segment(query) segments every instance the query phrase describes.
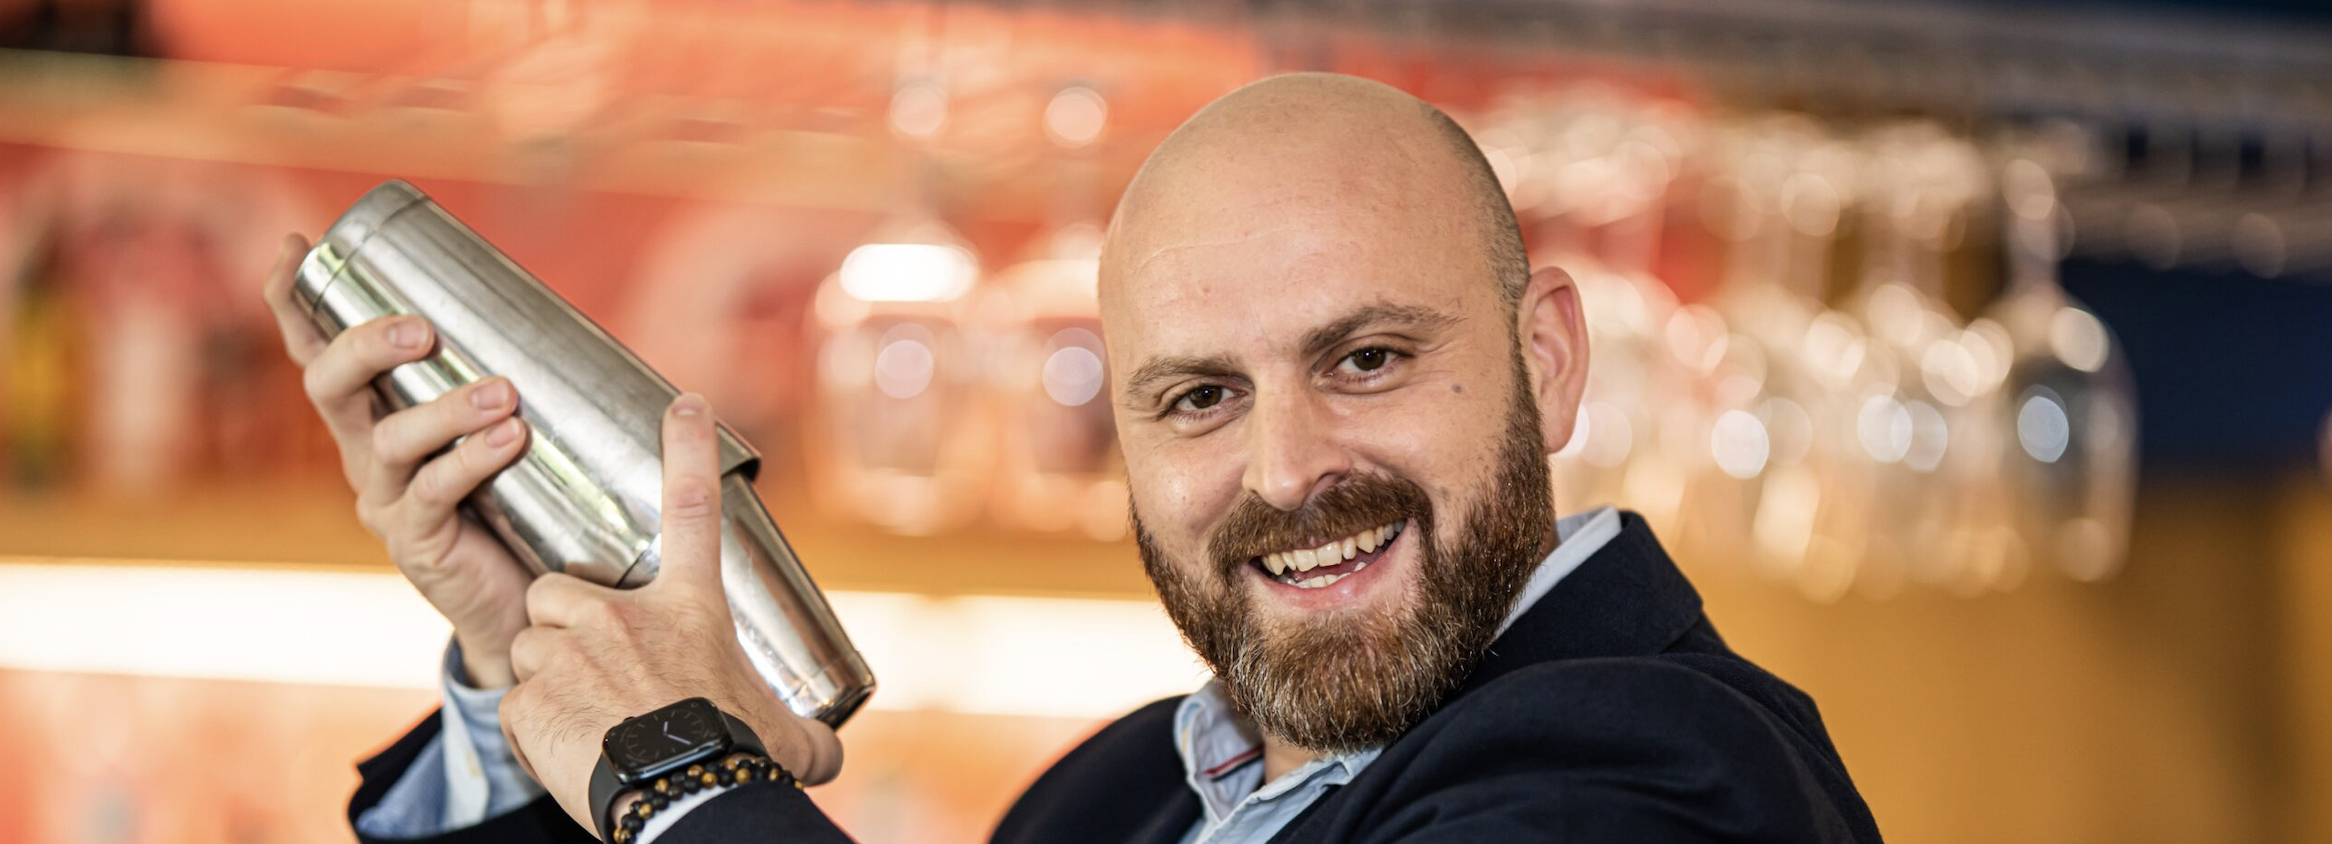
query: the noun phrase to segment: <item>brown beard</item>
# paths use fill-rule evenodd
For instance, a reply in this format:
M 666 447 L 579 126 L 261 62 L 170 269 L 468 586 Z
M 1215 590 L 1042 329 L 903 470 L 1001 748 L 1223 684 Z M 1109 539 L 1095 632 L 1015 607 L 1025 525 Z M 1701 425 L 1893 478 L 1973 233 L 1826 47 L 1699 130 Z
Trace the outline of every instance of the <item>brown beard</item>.
M 1135 511 L 1132 519 L 1140 555 L 1166 609 L 1187 641 L 1223 682 L 1234 707 L 1265 733 L 1315 752 L 1344 752 L 1389 743 L 1440 706 L 1477 664 L 1552 538 L 1554 509 L 1539 415 L 1518 357 L 1514 389 L 1496 469 L 1467 514 L 1443 539 L 1430 501 L 1419 486 L 1406 478 L 1377 474 L 1350 475 L 1294 511 L 1280 511 L 1251 494 L 1244 496 L 1210 538 L 1204 567 L 1178 566 L 1167 560 Z M 1408 518 L 1402 537 L 1418 540 L 1420 570 L 1410 595 L 1388 611 L 1350 612 L 1294 623 L 1261 618 L 1242 582 L 1256 557 L 1271 552 L 1314 545 Z

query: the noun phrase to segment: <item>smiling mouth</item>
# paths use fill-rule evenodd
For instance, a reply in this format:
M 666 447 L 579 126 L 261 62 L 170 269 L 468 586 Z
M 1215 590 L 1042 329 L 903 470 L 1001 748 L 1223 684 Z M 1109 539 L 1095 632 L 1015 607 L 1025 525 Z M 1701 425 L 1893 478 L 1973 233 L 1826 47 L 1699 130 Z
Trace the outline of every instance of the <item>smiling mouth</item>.
M 1254 558 L 1249 562 L 1276 582 L 1300 589 L 1323 588 L 1360 571 L 1382 557 L 1383 553 L 1406 528 L 1407 520 L 1403 519 L 1314 547 L 1277 552 Z

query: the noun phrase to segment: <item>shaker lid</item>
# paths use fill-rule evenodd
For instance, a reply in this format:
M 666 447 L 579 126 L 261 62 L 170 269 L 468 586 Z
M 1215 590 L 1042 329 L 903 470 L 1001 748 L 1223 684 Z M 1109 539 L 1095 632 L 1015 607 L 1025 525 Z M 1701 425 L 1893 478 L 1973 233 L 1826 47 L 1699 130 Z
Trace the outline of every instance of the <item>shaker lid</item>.
M 343 265 L 394 216 L 411 207 L 430 201 L 427 195 L 403 179 L 391 179 L 373 188 L 361 197 L 317 238 L 316 244 L 304 260 L 295 285 L 303 308 L 312 313 Z

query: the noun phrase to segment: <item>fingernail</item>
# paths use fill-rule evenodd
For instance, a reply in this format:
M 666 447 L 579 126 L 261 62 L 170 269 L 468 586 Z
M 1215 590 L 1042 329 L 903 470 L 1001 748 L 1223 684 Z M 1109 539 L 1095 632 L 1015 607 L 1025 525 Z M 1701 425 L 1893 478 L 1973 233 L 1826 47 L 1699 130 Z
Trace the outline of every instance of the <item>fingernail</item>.
M 521 432 L 522 423 L 515 418 L 505 420 L 489 429 L 486 438 L 487 445 L 498 448 L 509 445 L 516 440 Z
M 510 401 L 512 389 L 509 382 L 504 380 L 496 380 L 481 384 L 478 388 L 474 389 L 470 397 L 470 402 L 474 408 L 481 410 L 493 410 L 504 406 Z
M 396 347 L 406 349 L 416 348 L 423 342 L 425 331 L 416 320 L 401 320 L 390 328 L 388 335 L 390 342 Z
M 691 417 L 701 414 L 706 408 L 706 401 L 699 394 L 689 393 L 682 396 L 674 403 L 673 408 L 676 415 L 684 417 Z

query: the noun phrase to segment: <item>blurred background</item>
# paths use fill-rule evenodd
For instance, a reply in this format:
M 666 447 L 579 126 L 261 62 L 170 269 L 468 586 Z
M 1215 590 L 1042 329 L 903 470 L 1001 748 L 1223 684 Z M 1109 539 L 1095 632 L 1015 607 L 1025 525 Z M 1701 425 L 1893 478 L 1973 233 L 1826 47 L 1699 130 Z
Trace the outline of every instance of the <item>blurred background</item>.
M 1556 457 L 1565 512 L 1613 501 L 1649 517 L 1735 646 L 1814 695 L 1885 833 L 1896 842 L 2332 841 L 2332 276 L 2332 12 L 2312 2 L 2089 3 L 1563 0 L 1020 3 L 0 0 L 0 840 L 19 842 L 341 842 L 353 765 L 429 711 L 446 629 L 366 535 L 257 291 L 282 232 L 314 233 L 382 178 L 410 178 L 724 416 L 769 456 L 761 491 L 884 682 L 848 730 L 849 768 L 814 797 L 865 842 L 977 841 L 1035 772 L 1110 717 L 1204 679 L 1152 598 L 1129 543 L 1093 303 L 1093 254 L 1117 193 L 1161 137 L 1211 98 L 1269 73 L 1313 69 L 1368 75 L 1435 102 L 1474 133 L 1515 201 L 1534 257 L 1579 277 L 1594 336 L 1593 375 L 1577 438 Z

